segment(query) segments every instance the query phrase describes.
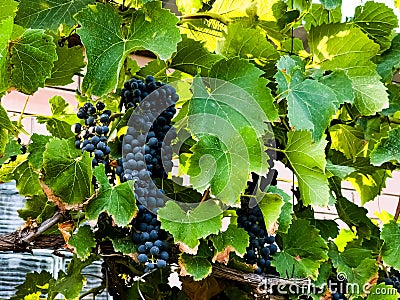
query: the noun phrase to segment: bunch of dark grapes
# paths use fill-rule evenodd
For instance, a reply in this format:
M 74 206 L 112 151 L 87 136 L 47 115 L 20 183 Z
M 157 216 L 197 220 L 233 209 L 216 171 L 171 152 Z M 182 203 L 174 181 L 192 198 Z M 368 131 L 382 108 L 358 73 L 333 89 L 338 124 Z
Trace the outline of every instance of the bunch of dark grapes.
M 155 215 L 149 211 L 142 205 L 138 205 L 138 215 L 132 222 L 133 232 L 132 236 L 133 242 L 137 245 L 138 255 L 138 261 L 141 263 L 146 265 L 145 269 L 145 273 L 149 272 L 157 268 L 165 268 L 168 260 L 170 256 L 169 251 L 170 247 L 167 241 L 166 242 L 167 234 L 165 231 L 160 229 L 160 223 Z
M 385 284 L 388 285 L 393 286 L 400 294 L 400 273 L 398 270 L 392 269 L 388 277 L 384 279 Z
M 174 88 L 161 82 L 156 82 L 153 76 L 147 76 L 145 82 L 133 78 L 126 82 L 121 92 L 121 105 L 127 109 L 132 108 L 136 108 L 131 117 L 128 130 L 123 140 L 122 152 L 123 150 L 122 167 L 117 170 L 122 182 L 135 179 L 135 189 L 136 199 L 148 209 L 155 213 L 165 202 L 163 193 L 157 188 L 152 179 L 161 178 L 166 178 L 168 173 L 172 170 L 172 149 L 170 145 L 172 139 L 176 138 L 176 134 L 171 124 L 171 121 L 176 111 L 175 104 L 179 98 Z
M 107 143 L 107 135 L 109 132 L 109 128 L 111 112 L 110 110 L 105 110 L 105 104 L 102 102 L 97 102 L 95 106 L 88 102 L 83 105 L 78 111 L 77 114 L 78 118 L 84 120 L 84 125 L 77 123 L 73 125 L 73 130 L 76 135 L 75 145 L 77 149 L 81 149 L 83 153 L 85 150 L 94 156 L 92 160 L 92 166 L 94 167 L 101 163 L 107 165 L 107 159 L 111 150 Z
M 275 237 L 271 235 L 268 235 L 261 210 L 257 204 L 253 207 L 248 206 L 250 201 L 242 200 L 242 207 L 237 210 L 239 227 L 244 228 L 250 236 L 250 244 L 247 248 L 247 251 L 244 257 L 247 263 L 252 264 L 257 264 L 256 274 L 277 274 L 275 269 L 271 265 L 272 255 L 276 253 L 278 249 L 277 245 L 275 243 Z

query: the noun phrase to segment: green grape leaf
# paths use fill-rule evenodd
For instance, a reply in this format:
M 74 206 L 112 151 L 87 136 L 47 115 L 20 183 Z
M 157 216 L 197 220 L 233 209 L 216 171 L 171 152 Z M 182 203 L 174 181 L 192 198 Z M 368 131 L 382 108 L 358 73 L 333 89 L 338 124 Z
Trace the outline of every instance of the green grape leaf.
M 355 105 L 361 114 L 368 116 L 369 115 L 374 115 L 375 113 L 380 111 L 388 106 L 389 102 L 387 91 L 387 89 L 380 79 L 381 79 L 376 70 L 375 65 L 371 65 L 367 64 L 363 67 L 361 64 L 357 67 L 352 69 L 347 72 L 352 82 L 355 93 Z
M 56 31 L 60 24 L 66 24 L 71 27 L 77 23 L 73 20 L 73 15 L 94 1 L 90 0 L 24 0 L 20 0 L 19 8 L 15 20 L 17 24 L 27 28 L 43 29 Z
M 211 193 L 226 203 L 235 204 L 246 185 L 248 173 L 252 171 L 261 174 L 267 171 L 267 156 L 264 151 L 264 146 L 261 137 L 268 131 L 268 127 L 265 123 L 268 119 L 266 112 L 271 105 L 273 100 L 269 90 L 265 91 L 265 81 L 259 77 L 263 72 L 244 60 L 235 58 L 228 60 L 221 60 L 214 65 L 210 73 L 210 79 L 211 88 L 207 90 L 201 77 L 195 77 L 192 85 L 193 95 L 191 100 L 186 102 L 179 114 L 180 119 L 185 119 L 192 134 L 200 139 L 192 148 L 193 155 L 188 159 L 188 174 L 195 189 L 200 191 L 204 190 L 210 185 Z M 248 89 L 253 87 L 253 93 Z M 240 169 L 240 174 L 234 171 Z M 205 137 L 204 132 L 210 134 Z
M 37 121 L 41 124 L 46 124 L 47 129 L 54 137 L 63 138 L 68 138 L 76 136 L 71 129 L 71 125 L 80 121 L 77 117 L 72 105 L 68 104 L 61 96 L 55 96 L 51 98 L 50 97 L 49 102 L 52 114 L 51 116 L 38 116 Z
M 14 26 L 14 20 L 11 16 L 2 20 L 0 17 L 0 97 L 9 87 L 9 77 L 7 71 L 7 61 L 9 41 L 11 38 Z M 4 12 L 2 8 L 0 15 Z
M 287 3 L 288 7 L 291 7 L 300 11 L 303 11 L 308 10 L 311 5 L 311 1 L 307 0 L 288 0 Z
M 222 226 L 222 209 L 213 201 L 207 201 L 198 205 L 195 209 L 186 212 L 176 203 L 169 200 L 163 208 L 159 209 L 158 213 L 161 223 L 161 228 L 169 232 L 173 235 L 175 243 L 182 243 L 193 249 L 200 244 L 200 239 L 208 236 L 211 234 L 217 234 Z
M 275 74 L 274 78 L 275 78 L 278 85 L 278 92 L 281 98 L 287 97 L 288 92 L 290 85 L 295 86 L 300 83 L 304 81 L 306 77 L 303 72 L 304 70 L 304 64 L 299 57 L 292 57 L 285 55 L 280 58 L 277 65 L 279 71 Z
M 176 3 L 178 10 L 184 14 L 192 14 L 196 12 L 201 9 L 203 5 L 203 1 L 201 0 L 177 0 Z
M 11 0 L 0 0 L 0 7 L 2 8 L 0 12 L 0 23 L 5 19 L 11 17 L 12 19 L 15 18 L 16 13 L 18 9 L 18 2 Z
M 381 191 L 386 185 L 386 178 L 391 177 L 391 173 L 389 170 L 376 168 L 373 172 L 366 173 L 360 172 L 355 172 L 349 175 L 346 179 L 347 180 L 352 183 L 352 184 L 359 194 L 363 205 L 369 201 L 374 200 L 376 196 L 380 195 Z
M 21 145 L 16 141 L 12 135 L 8 135 L 6 131 L 4 129 L 0 129 L 0 133 L 1 134 L 0 141 L 0 146 L 1 144 L 1 139 L 4 138 L 4 144 L 5 142 L 4 148 L 4 152 L 0 147 L 0 165 L 1 165 L 5 162 L 11 157 L 16 155 L 21 154 Z M 5 132 L 1 132 L 3 130 Z
M 381 284 L 374 285 L 370 290 L 368 295 L 367 300 L 397 300 L 400 296 L 399 292 L 394 288 L 395 287 L 385 285 L 385 283 L 379 283 Z
M 230 141 L 229 148 L 216 137 L 211 135 L 202 137 L 191 149 L 193 153 L 187 162 L 189 165 L 186 173 L 191 177 L 190 181 L 194 188 L 199 191 L 204 191 L 210 185 L 210 192 L 225 203 L 237 204 L 240 195 L 243 191 L 248 178 L 249 168 L 246 157 L 243 157 L 245 152 L 231 151 L 230 148 L 234 147 L 245 150 L 244 145 L 234 141 Z M 242 174 L 233 175 L 235 170 L 243 170 Z M 243 147 L 237 146 L 238 144 Z
M 234 0 L 230 1 L 220 0 L 216 0 L 213 4 L 212 9 L 209 11 L 218 14 L 223 15 L 228 18 L 239 17 L 243 17 L 247 16 L 246 10 L 252 6 L 253 4 L 251 0 Z
M 367 142 L 364 138 L 363 132 L 358 128 L 347 125 L 341 124 L 337 124 L 329 128 L 331 140 L 332 141 L 331 148 L 341 152 L 349 159 L 355 161 L 357 156 L 364 151 L 365 151 Z
M 125 226 L 130 222 L 137 212 L 136 199 L 133 190 L 133 181 L 123 183 L 115 187 L 111 186 L 105 172 L 105 166 L 102 164 L 95 168 L 94 173 L 97 180 L 100 184 L 100 189 L 95 198 L 90 201 L 86 208 L 86 214 L 90 220 L 97 219 L 97 218 L 101 212 L 106 211 L 111 215 L 118 226 Z
M 226 81 L 233 84 L 242 89 L 254 98 L 264 113 L 265 116 L 259 114 L 249 115 L 245 115 L 250 121 L 256 117 L 263 118 L 267 117 L 267 120 L 272 122 L 278 119 L 278 111 L 274 104 L 274 99 L 271 94 L 271 90 L 266 87 L 268 81 L 263 78 L 259 78 L 263 73 L 262 71 L 250 63 L 243 59 L 235 58 L 230 58 L 232 59 L 221 60 L 214 64 L 209 74 L 210 77 Z M 219 86 L 217 81 L 218 90 L 214 91 L 220 93 L 227 92 L 223 87 Z M 236 89 L 231 92 L 240 92 Z M 255 128 L 258 128 L 262 125 L 259 125 Z M 229 84 L 228 89 L 231 87 Z M 264 118 L 263 122 L 266 121 Z M 239 94 L 238 96 L 243 96 Z
M 287 233 L 288 230 L 292 221 L 293 206 L 291 197 L 282 190 L 275 186 L 270 185 L 268 188 L 267 192 L 279 195 L 283 199 L 284 203 L 282 207 L 281 206 L 281 211 L 278 220 L 278 231 L 283 233 Z
M 257 201 L 260 208 L 262 212 L 266 228 L 268 233 L 271 234 L 275 233 L 274 230 L 276 224 L 280 216 L 283 206 L 285 202 L 280 195 L 272 193 L 265 193 L 262 197 L 260 201 Z
M 94 234 L 89 225 L 84 225 L 80 227 L 79 227 L 77 232 L 71 236 L 69 240 L 68 241 L 68 246 L 73 248 L 75 253 L 76 253 L 78 258 L 82 260 L 85 260 L 90 256 L 92 248 L 96 247 L 96 241 L 94 237 Z
M 51 73 L 51 77 L 46 79 L 45 84 L 48 86 L 64 86 L 74 82 L 72 78 L 75 74 L 81 73 L 83 67 L 85 66 L 83 52 L 81 47 L 77 46 L 69 48 L 66 44 L 63 47 L 57 46 L 56 50 L 58 58 L 54 63 Z
M 181 202 L 185 202 L 196 203 L 200 202 L 202 198 L 202 194 L 199 193 L 193 189 L 189 187 L 184 185 L 182 177 L 177 177 L 173 176 L 171 181 L 167 179 L 157 180 L 157 186 L 162 186 L 166 197 L 175 201 Z
M 319 82 L 327 86 L 335 93 L 337 100 L 335 104 L 337 109 L 342 104 L 346 102 L 352 104 L 354 101 L 354 93 L 353 89 L 352 82 L 345 72 L 341 71 L 335 71 L 330 74 L 326 76 L 319 78 Z
M 7 112 L 1 104 L 0 106 L 0 129 L 11 130 L 9 129 L 13 127 L 13 125 L 10 120 Z
M 243 228 L 239 228 L 235 225 L 230 224 L 226 231 L 221 232 L 217 235 L 211 237 L 210 239 L 212 242 L 215 249 L 214 257 L 213 258 L 213 262 L 217 261 L 218 262 L 227 264 L 229 260 L 229 253 L 234 251 L 238 255 L 242 257 L 246 252 L 246 248 L 248 247 L 249 243 L 249 236 Z
M 136 247 L 132 240 L 132 239 L 129 235 L 128 237 L 120 238 L 111 238 L 111 239 L 113 246 L 113 247 L 116 252 L 120 252 L 125 255 L 128 254 L 136 253 L 137 251 Z
M 317 81 L 306 79 L 305 81 L 289 89 L 287 100 L 288 100 L 288 115 L 291 125 L 297 130 L 312 130 L 313 141 L 319 141 L 322 137 L 325 130 L 328 126 L 332 117 L 336 110 L 334 103 L 336 102 L 336 96 L 333 91 Z
M 287 92 L 285 96 L 288 103 L 288 115 L 291 126 L 298 130 L 311 130 L 314 141 L 319 141 L 322 137 L 325 130 L 328 126 L 333 115 L 336 111 L 340 103 L 336 96 L 336 92 L 329 87 L 315 80 L 308 79 L 302 80 L 303 76 L 297 73 L 300 67 L 294 59 L 287 56 L 280 58 L 277 66 L 279 70 L 276 76 L 280 89 Z
M 345 24 L 329 24 L 315 27 L 310 30 L 309 40 L 310 49 L 313 54 L 314 62 L 320 64 L 323 69 L 328 70 L 345 70 L 351 80 L 355 94 L 355 105 L 361 114 L 366 115 L 372 115 L 381 110 L 388 104 L 388 97 L 385 86 L 383 85 L 377 72 L 375 64 L 369 60 L 379 53 L 379 46 L 371 40 L 357 27 L 350 27 Z
M 43 153 L 47 144 L 51 138 L 50 136 L 41 135 L 34 133 L 31 137 L 31 142 L 28 146 L 28 153 L 29 151 L 28 159 L 31 164 L 35 169 L 39 169 L 42 167 L 43 157 Z
M 175 50 L 176 52 L 177 45 L 181 38 L 177 24 L 178 18 L 167 10 L 161 8 L 161 3 L 154 1 L 145 4 L 142 9 L 133 13 L 131 21 L 131 25 L 126 36 L 122 31 L 121 25 L 122 19 L 112 7 L 98 3 L 82 10 L 75 16 L 81 26 L 78 30 L 78 32 L 85 47 L 88 61 L 87 69 L 87 73 L 83 81 L 82 88 L 83 92 L 100 96 L 105 94 L 116 88 L 119 74 L 125 59 L 129 53 L 135 50 L 144 49 L 151 51 L 158 55 L 162 59 L 169 59 Z
M 37 116 L 37 120 L 39 124 L 46 124 L 46 128 L 52 135 L 53 136 L 61 139 L 62 138 L 69 138 L 74 136 L 74 134 L 71 130 L 71 125 L 68 123 L 55 117 Z
M 349 229 L 346 229 L 342 228 L 337 236 L 334 240 L 334 242 L 340 252 L 343 252 L 346 247 L 348 243 L 356 239 L 357 239 L 357 237 L 356 233 Z
M 31 273 L 27 273 L 24 283 L 15 287 L 16 291 L 15 296 L 10 298 L 12 300 L 26 299 L 23 297 L 37 292 L 47 292 L 48 286 L 49 281 L 54 277 L 48 272 L 43 270 L 39 273 L 35 271 Z
M 398 27 L 398 20 L 393 10 L 385 5 L 384 3 L 379 3 L 371 1 L 367 1 L 363 6 L 358 6 L 355 11 L 353 22 L 363 30 L 374 40 L 381 46 L 381 50 L 383 51 L 389 48 L 391 43 L 392 35 L 393 30 Z
M 301 194 L 305 205 L 324 206 L 328 204 L 329 200 L 329 190 L 327 176 L 325 173 L 326 158 L 325 160 L 325 147 L 327 142 L 323 139 L 318 142 L 313 143 L 310 133 L 305 131 L 296 131 L 292 132 L 288 132 L 288 140 L 285 152 L 290 163 L 294 170 L 298 180 Z
M 56 47 L 53 41 L 53 37 L 45 33 L 45 30 L 35 29 L 27 29 L 18 39 L 11 42 L 9 64 L 11 85 L 20 91 L 26 94 L 32 94 L 40 87 L 44 87 L 45 79 L 51 76 L 51 71 L 53 67 L 53 63 L 57 60 Z
M 31 219 L 35 219 L 38 224 L 42 223 L 43 221 L 48 219 L 52 217 L 55 213 L 56 207 L 52 202 L 50 202 L 46 196 L 42 194 L 43 195 L 36 195 L 26 198 L 25 206 L 18 210 L 19 217 L 25 220 Z
M 148 74 L 155 74 L 154 77 L 157 80 L 165 82 L 168 82 L 168 76 L 166 72 L 167 72 L 168 66 L 167 62 L 162 60 L 156 59 L 154 59 L 148 63 L 137 72 L 137 74 L 145 78 Z
M 378 266 L 375 258 L 372 254 L 370 250 L 357 248 L 346 248 L 343 252 L 339 252 L 335 244 L 332 241 L 330 244 L 330 249 L 328 253 L 333 263 L 333 265 L 337 270 L 338 273 L 343 273 L 345 276 L 349 284 L 356 284 L 360 287 L 369 282 L 377 274 L 378 270 Z
M 333 176 L 340 177 L 338 178 L 343 179 L 345 178 L 350 174 L 355 171 L 357 170 L 353 167 L 342 165 L 336 165 L 329 161 L 327 161 L 326 167 L 326 171 L 328 175 Z
M 95 256 L 91 256 L 84 261 L 79 260 L 75 255 L 69 264 L 67 269 L 67 273 L 59 270 L 58 278 L 56 281 L 50 284 L 49 293 L 52 292 L 56 294 L 60 293 L 66 297 L 66 299 L 76 299 L 80 294 L 86 281 L 86 279 L 81 273 L 84 268 L 89 265 L 93 263 L 97 258 Z
M 331 9 L 327 9 L 321 4 L 312 4 L 311 9 L 308 14 L 304 17 L 305 25 L 304 24 L 305 29 L 309 31 L 312 27 L 320 26 L 320 25 L 340 22 L 342 17 L 341 7 L 339 6 L 335 8 Z
M 395 221 L 391 221 L 391 222 L 384 225 L 381 233 L 381 237 L 384 242 L 382 249 L 381 248 L 381 253 L 384 263 L 395 268 L 396 269 L 400 269 L 400 263 L 399 259 L 400 253 L 400 229 L 398 225 Z
M 227 26 L 227 33 L 223 35 L 225 39 L 221 39 L 218 45 L 217 52 L 228 58 L 236 57 L 238 56 L 242 58 L 247 59 L 259 65 L 267 70 L 268 68 L 272 69 L 279 57 L 279 53 L 260 31 L 259 29 L 250 28 L 243 22 L 236 22 Z
M 91 181 L 92 181 L 92 173 L 91 158 L 88 152 L 83 153 L 74 147 L 73 140 L 63 140 L 56 138 L 54 138 L 47 143 L 46 148 L 43 154 L 43 162 L 44 182 L 50 189 L 55 196 L 60 198 L 62 202 L 69 204 L 75 204 L 84 202 L 92 194 L 93 188 Z
M 292 275 L 293 278 L 302 278 L 309 277 L 315 280 L 318 276 L 318 270 L 321 264 L 328 259 L 327 252 L 326 254 L 328 248 L 323 238 L 319 235 L 319 231 L 306 220 L 302 219 L 298 219 L 293 221 L 293 222 L 289 229 L 287 234 L 282 234 L 283 250 L 275 254 L 272 263 L 276 268 L 280 275 L 284 277 L 288 274 Z
M 189 38 L 185 35 L 183 35 L 182 40 L 178 45 L 177 52 L 172 58 L 169 67 L 192 75 L 196 75 L 207 76 L 212 66 L 213 65 L 222 58 L 222 56 L 215 54 L 210 53 L 209 51 L 204 48 L 204 44 L 198 41 Z
M 26 155 L 18 155 L 16 160 L 7 164 L 3 165 L 0 170 L 0 180 L 6 182 L 13 180 L 17 181 L 16 182 L 16 186 L 18 190 L 20 195 L 26 196 L 41 195 L 43 192 L 39 180 L 39 175 L 26 158 Z
M 342 0 L 322 0 L 320 1 L 323 6 L 327 9 L 331 10 L 341 6 L 342 4 Z
M 386 51 L 382 54 L 378 61 L 377 70 L 383 81 L 388 83 L 392 81 L 394 71 L 400 68 L 400 34 L 396 34 L 391 43 L 391 48 Z
M 178 262 L 181 268 L 181 275 L 185 276 L 189 275 L 192 276 L 195 281 L 199 281 L 205 278 L 212 273 L 212 266 L 210 261 L 205 257 L 196 255 L 196 256 L 189 255 L 184 253 L 183 252 L 179 258 Z
M 350 27 L 345 24 L 328 24 L 312 28 L 310 32 L 309 43 L 311 52 L 315 62 L 321 64 L 321 68 L 328 70 L 345 69 L 361 61 L 367 61 L 375 56 L 379 50 L 379 45 L 370 40 L 367 35 L 363 33 L 361 29 L 356 27 Z
M 217 40 L 222 37 L 222 33 L 226 26 L 222 20 L 213 19 L 209 19 L 199 18 L 201 19 L 184 20 L 186 21 L 180 24 L 180 30 L 182 34 L 187 35 L 187 37 L 195 40 L 204 43 L 204 47 L 210 51 L 210 52 L 214 52 L 217 46 Z
M 381 140 L 376 144 L 374 150 L 370 153 L 371 163 L 376 166 L 379 166 L 386 162 L 391 161 L 395 161 L 400 163 L 400 128 L 396 128 L 388 132 L 390 136 Z

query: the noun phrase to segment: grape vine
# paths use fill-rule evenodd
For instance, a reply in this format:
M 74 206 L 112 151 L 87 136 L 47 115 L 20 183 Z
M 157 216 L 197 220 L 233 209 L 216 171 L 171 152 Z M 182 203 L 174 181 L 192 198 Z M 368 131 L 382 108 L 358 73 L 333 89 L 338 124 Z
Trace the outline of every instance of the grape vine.
M 400 163 L 400 89 L 398 81 L 400 39 L 398 19 L 393 9 L 381 2 L 367 1 L 358 6 L 351 17 L 344 18 L 342 1 L 234 0 L 164 2 L 160 1 L 0 0 L 0 182 L 15 181 L 19 194 L 26 198 L 26 205 L 17 212 L 27 223 L 17 231 L 0 236 L 0 249 L 6 251 L 31 251 L 36 248 L 69 251 L 73 257 L 69 266 L 55 276 L 48 271 L 28 273 L 24 284 L 16 286 L 11 299 L 35 299 L 39 297 L 75 299 L 107 293 L 117 299 L 260 299 L 400 300 L 400 236 L 398 198 L 386 193 L 390 177 L 396 178 Z M 40 88 L 57 87 L 58 91 L 71 90 L 76 90 L 74 103 L 58 95 L 49 99 L 49 116 L 28 111 L 41 99 Z M 101 282 L 91 290 L 85 291 L 85 267 L 101 261 Z M 32 133 L 24 125 L 27 116 L 46 126 L 46 132 Z M 366 207 L 384 194 L 385 206 L 376 214 Z M 14 114 L 19 103 L 16 91 L 29 96 L 19 109 L 20 117 Z M 348 200 L 348 184 L 354 188 L 354 199 Z

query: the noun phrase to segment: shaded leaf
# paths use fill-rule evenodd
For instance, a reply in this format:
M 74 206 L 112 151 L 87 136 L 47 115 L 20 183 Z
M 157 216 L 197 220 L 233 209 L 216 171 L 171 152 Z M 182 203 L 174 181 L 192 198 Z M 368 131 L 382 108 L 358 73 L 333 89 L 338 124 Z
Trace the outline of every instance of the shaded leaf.
M 57 46 L 56 50 L 58 58 L 54 63 L 51 73 L 51 77 L 46 80 L 45 84 L 49 86 L 62 86 L 67 85 L 74 82 L 72 77 L 77 74 L 81 72 L 83 67 L 85 66 L 83 52 L 81 47 L 79 46 L 72 47 L 70 48 L 65 45 L 64 47 Z
M 86 214 L 89 219 L 97 219 L 101 212 L 106 211 L 111 215 L 118 226 L 126 226 L 136 214 L 137 211 L 136 200 L 133 190 L 133 181 L 128 181 L 114 187 L 110 184 L 106 174 L 104 165 L 101 164 L 95 168 L 94 173 L 97 180 L 100 184 L 100 189 L 95 198 L 90 201 L 86 208 Z
M 15 296 L 10 298 L 13 300 L 26 299 L 23 297 L 37 292 L 46 292 L 49 286 L 45 287 L 53 277 L 52 276 L 49 272 L 43 270 L 39 273 L 35 271 L 31 273 L 27 273 L 26 276 L 24 283 L 20 285 L 16 286 L 16 292 Z
M 382 54 L 377 65 L 377 70 L 379 74 L 382 78 L 384 82 L 391 82 L 393 75 L 394 71 L 400 68 L 400 34 L 396 34 L 391 43 L 391 48 L 386 51 Z
M 86 260 L 91 254 L 91 250 L 96 246 L 96 241 L 94 237 L 94 234 L 89 225 L 84 225 L 80 227 L 79 227 L 77 232 L 71 236 L 69 240 L 68 241 L 68 246 L 73 247 L 78 258 L 82 260 Z
M 389 131 L 389 137 L 381 140 L 375 145 L 375 149 L 371 152 L 370 156 L 371 160 L 371 164 L 376 165 L 374 166 L 379 166 L 386 162 L 391 161 L 395 161 L 400 163 L 400 128 L 396 128 Z
M 176 54 L 172 58 L 171 62 L 169 66 L 174 69 L 179 70 L 194 76 L 199 74 L 206 77 L 211 68 L 218 60 L 222 59 L 222 56 L 215 54 L 210 53 L 209 51 L 205 49 L 203 43 L 194 40 L 189 38 L 185 35 L 182 35 L 182 41 L 178 45 Z
M 282 239 L 283 247 L 282 251 L 275 254 L 272 263 L 276 268 L 280 275 L 284 277 L 290 274 L 295 278 L 311 277 L 312 279 L 316 279 L 318 275 L 318 271 L 320 264 L 328 259 L 326 252 L 328 248 L 324 240 L 319 234 L 319 230 L 312 226 L 310 224 L 307 220 L 298 219 L 293 221 L 293 222 L 287 233 L 282 235 Z
M 332 141 L 331 148 L 337 150 L 341 152 L 349 159 L 355 161 L 357 156 L 364 151 L 365 151 L 367 142 L 365 141 L 363 132 L 358 128 L 347 125 L 341 124 L 337 124 L 329 128 L 331 139 Z

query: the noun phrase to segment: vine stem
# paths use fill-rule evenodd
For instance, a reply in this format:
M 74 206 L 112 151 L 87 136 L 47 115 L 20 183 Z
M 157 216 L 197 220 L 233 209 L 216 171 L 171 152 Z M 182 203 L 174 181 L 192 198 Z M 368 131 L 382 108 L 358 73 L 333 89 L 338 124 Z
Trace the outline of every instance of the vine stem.
M 286 153 L 286 151 L 285 150 L 272 147 L 270 147 L 266 146 L 267 150 L 271 150 L 279 152 Z
M 63 221 L 64 220 L 64 216 L 61 212 L 56 212 L 51 218 L 44 221 L 36 230 L 32 231 L 26 236 L 21 239 L 21 241 L 25 243 L 29 243 L 37 237 L 56 224 Z
M 27 96 L 27 97 L 25 101 L 24 105 L 19 117 L 17 125 L 18 125 L 18 128 L 22 127 L 22 122 L 23 116 L 27 107 L 28 102 L 30 98 L 30 96 Z
M 394 218 L 395 221 L 397 222 L 400 215 L 400 195 L 399 197 L 398 204 L 396 210 Z
M 200 203 L 203 203 L 208 197 L 210 193 L 210 188 L 206 188 L 208 189 L 205 191 L 201 200 Z
M 84 293 L 80 295 L 78 299 L 82 299 L 87 296 L 91 294 L 97 295 L 98 294 L 102 292 L 105 288 L 106 287 L 102 285 L 91 289 Z
M 229 21 L 225 18 L 220 15 L 211 13 L 198 13 L 194 15 L 188 15 L 182 16 L 181 15 L 180 20 L 184 22 L 184 21 L 198 19 L 213 19 L 219 21 L 225 25 L 229 25 Z

